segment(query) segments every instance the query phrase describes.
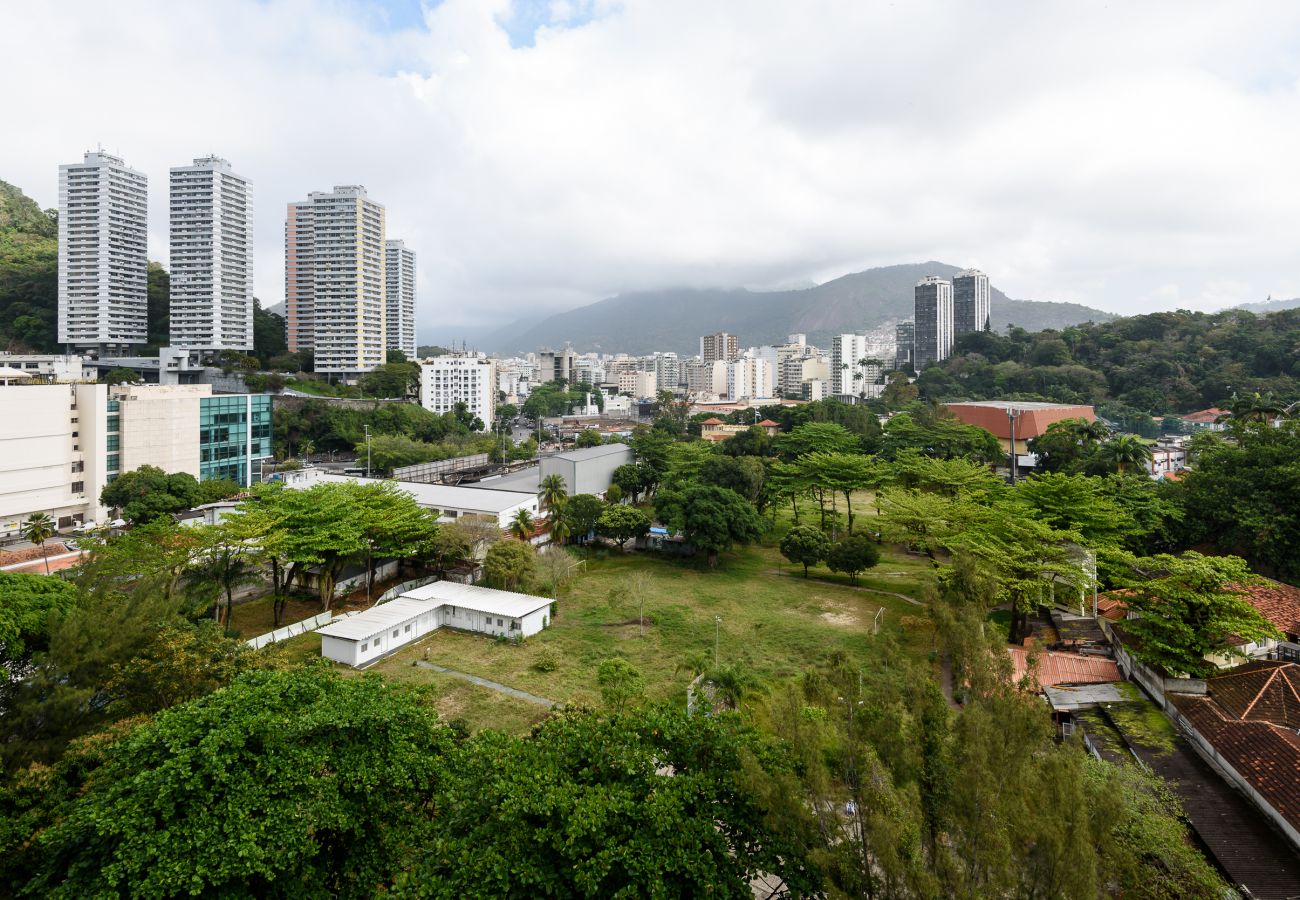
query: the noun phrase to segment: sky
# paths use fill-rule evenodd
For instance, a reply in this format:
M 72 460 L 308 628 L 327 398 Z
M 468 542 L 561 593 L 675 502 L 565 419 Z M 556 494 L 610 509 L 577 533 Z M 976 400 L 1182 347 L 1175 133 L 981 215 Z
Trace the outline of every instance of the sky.
M 1113 3 L 1042 0 L 440 0 L 186 0 L 182 3 L 62 0 L 58 3 L 0 4 L 0 58 L 5 59 L 0 174 L 47 207 L 57 205 L 57 167 L 101 145 L 150 178 L 150 257 L 167 261 L 167 169 L 215 152 L 254 182 L 257 296 L 268 306 L 283 298 L 284 205 L 337 184 L 362 184 L 387 210 L 388 231 L 417 252 L 420 341 L 444 343 L 623 292 L 677 286 L 775 288 L 808 285 L 873 266 L 933 260 L 982 268 L 1012 297 L 1075 301 L 1122 314 L 1177 308 L 1206 309 L 1300 293 L 1300 3 L 1283 1 Z

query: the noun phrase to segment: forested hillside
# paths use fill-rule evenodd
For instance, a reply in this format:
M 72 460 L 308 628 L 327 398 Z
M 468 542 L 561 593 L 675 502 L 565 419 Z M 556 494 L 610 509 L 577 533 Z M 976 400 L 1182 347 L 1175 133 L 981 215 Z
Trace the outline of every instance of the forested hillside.
M 53 352 L 57 342 L 57 211 L 45 211 L 13 185 L 0 180 L 0 349 L 27 349 Z
M 1288 401 L 1300 396 L 1300 310 L 1288 310 L 1262 315 L 1236 309 L 1215 313 L 1165 312 L 1033 333 L 1014 328 L 1007 336 L 985 333 L 962 336 L 946 363 L 923 372 L 919 383 L 926 396 L 946 399 L 1010 397 L 1108 405 L 1119 417 L 1130 411 L 1153 416 L 1175 415 L 1227 403 L 1233 395 L 1273 394 Z

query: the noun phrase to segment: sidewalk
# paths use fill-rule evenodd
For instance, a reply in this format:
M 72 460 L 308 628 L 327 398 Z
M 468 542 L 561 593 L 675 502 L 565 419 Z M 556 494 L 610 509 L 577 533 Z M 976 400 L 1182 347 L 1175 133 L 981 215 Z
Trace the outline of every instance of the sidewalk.
M 524 701 L 552 708 L 561 705 L 554 701 L 550 700 L 476 676 L 443 667 L 420 659 L 415 664 L 420 667 L 426 668 L 461 679 Z

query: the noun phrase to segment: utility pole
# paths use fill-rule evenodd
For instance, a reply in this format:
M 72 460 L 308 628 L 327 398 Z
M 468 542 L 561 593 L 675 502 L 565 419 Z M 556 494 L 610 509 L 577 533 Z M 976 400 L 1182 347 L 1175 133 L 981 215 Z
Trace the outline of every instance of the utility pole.
M 368 423 L 364 428 L 366 439 L 367 456 L 366 475 L 368 479 L 371 475 L 371 443 Z
M 719 651 L 720 629 L 721 617 L 715 615 L 715 669 L 719 667 Z
M 1010 465 L 1010 482 L 1013 486 L 1016 482 L 1017 468 L 1016 437 L 1016 420 L 1020 411 L 1012 408 L 1008 408 L 1007 412 L 1009 423 Z

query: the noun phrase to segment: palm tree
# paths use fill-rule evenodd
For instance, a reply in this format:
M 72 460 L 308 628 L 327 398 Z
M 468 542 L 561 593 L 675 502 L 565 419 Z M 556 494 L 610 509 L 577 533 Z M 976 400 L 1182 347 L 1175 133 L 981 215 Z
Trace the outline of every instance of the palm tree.
M 50 574 L 48 562 L 48 551 L 44 549 L 45 541 L 56 534 L 55 524 L 47 513 L 33 513 L 23 523 L 21 532 L 24 538 L 42 549 L 46 575 Z
M 1105 440 L 1109 435 L 1109 431 L 1105 424 L 1099 421 L 1088 421 L 1080 418 L 1069 430 L 1085 445 L 1097 444 Z
M 539 495 L 544 508 L 557 509 L 562 506 L 567 496 L 567 489 L 563 476 L 554 473 L 541 478 Z
M 527 509 L 519 509 L 510 522 L 509 529 L 512 534 L 520 540 L 527 541 L 535 531 L 533 518 Z
M 1121 434 L 1101 445 L 1098 452 L 1099 458 L 1116 469 L 1119 474 L 1124 475 L 1129 465 L 1144 466 L 1151 461 L 1152 455 L 1150 447 L 1133 434 Z
M 1271 392 L 1262 396 L 1257 392 L 1252 395 L 1241 397 L 1234 393 L 1229 404 L 1232 419 L 1247 422 L 1254 421 L 1267 422 L 1274 418 L 1285 414 L 1286 408 L 1278 402 Z
M 301 440 L 299 447 L 300 454 L 306 462 L 310 462 L 310 458 L 315 451 L 314 442 L 309 438 Z
M 547 521 L 547 525 L 551 540 L 554 544 L 562 546 L 567 540 L 571 533 L 571 527 L 562 514 L 560 507 L 553 507 Z

